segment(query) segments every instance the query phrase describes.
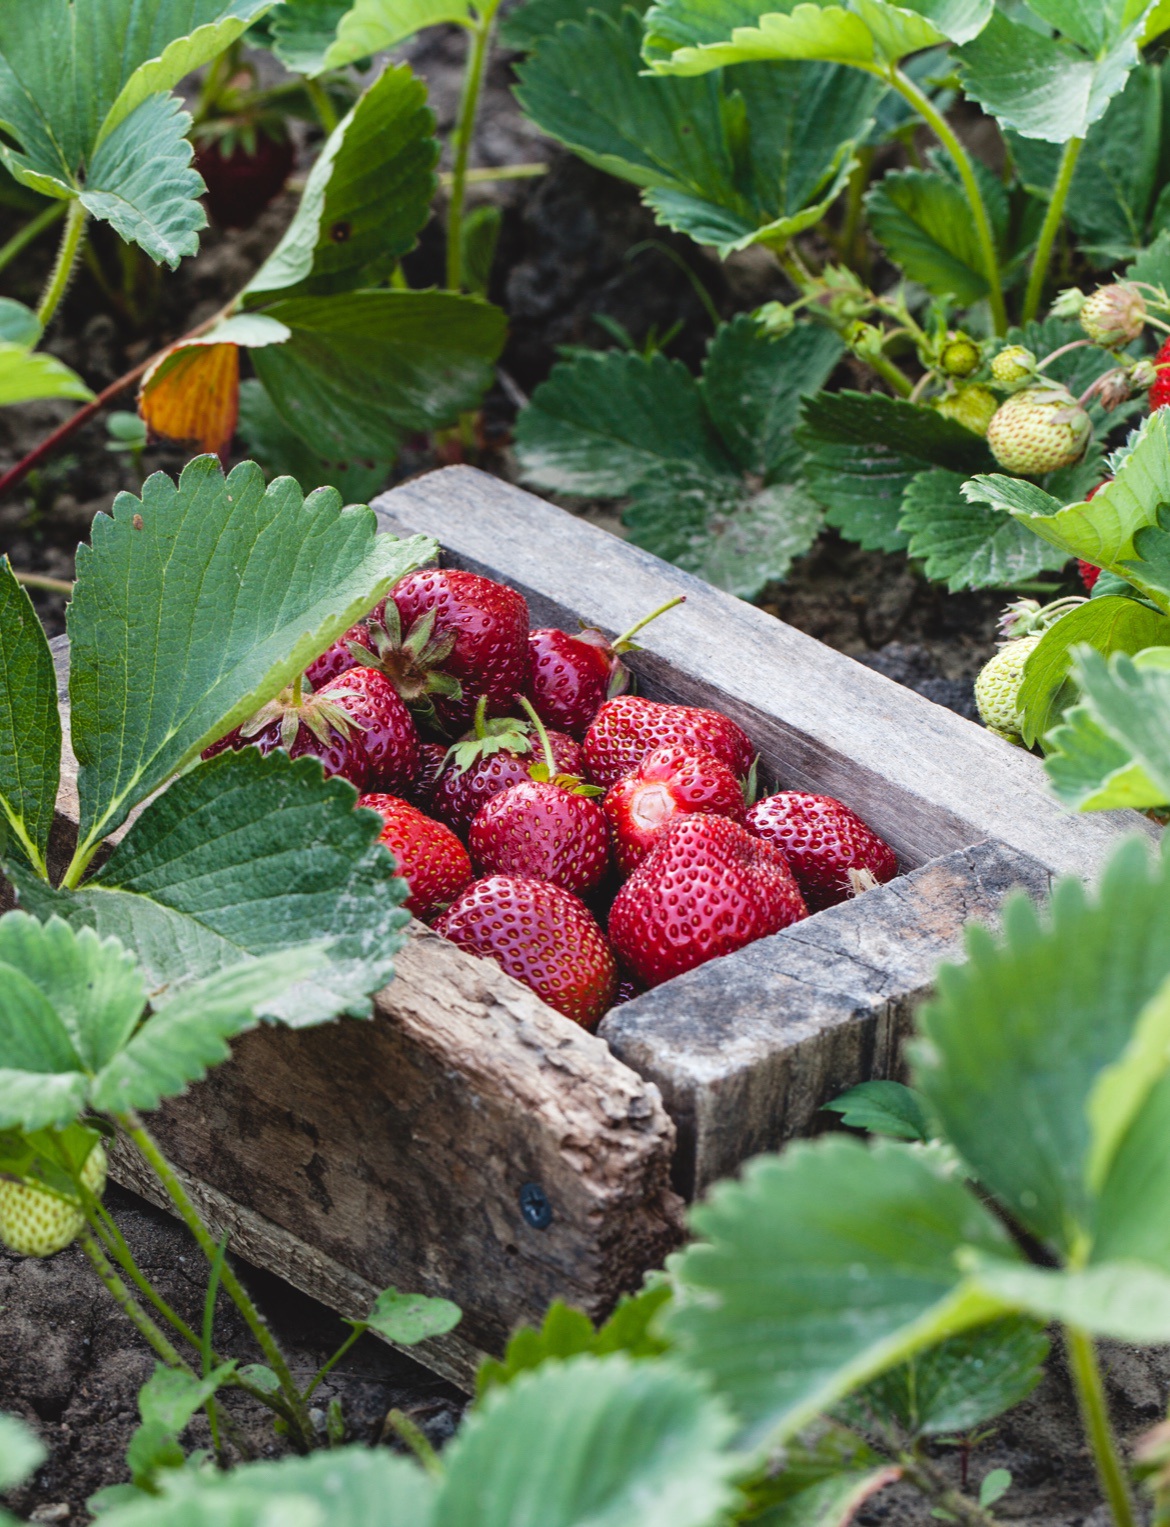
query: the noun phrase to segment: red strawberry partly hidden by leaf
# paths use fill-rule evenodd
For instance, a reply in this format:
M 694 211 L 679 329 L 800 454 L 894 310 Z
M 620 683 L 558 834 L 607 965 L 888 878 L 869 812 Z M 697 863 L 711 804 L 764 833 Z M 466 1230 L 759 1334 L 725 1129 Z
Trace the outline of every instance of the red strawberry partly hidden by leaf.
M 726 817 L 696 814 L 679 817 L 662 829 L 659 841 L 619 892 L 609 913 L 609 937 L 624 966 L 647 987 L 654 987 L 713 958 L 726 955 L 807 916 L 807 908 L 783 854 Z
M 327 775 L 340 775 L 361 790 L 368 788 L 371 769 L 362 734 L 362 727 L 344 705 L 330 694 L 329 684 L 317 692 L 301 691 L 298 685 L 285 690 L 247 722 L 203 751 L 205 760 L 225 750 L 255 746 L 265 755 L 282 748 L 293 758 L 309 756 L 319 759 Z
M 861 891 L 892 880 L 899 872 L 895 852 L 851 809 L 832 797 L 790 790 L 769 796 L 756 803 L 747 814 L 748 829 L 783 852 L 811 910 L 818 910 L 841 902 Z
M 350 628 L 334 643 L 314 660 L 305 671 L 305 677 L 315 690 L 350 669 L 367 664 L 372 653 L 371 639 L 366 624 L 361 622 Z M 355 646 L 363 649 L 364 655 L 360 659 L 352 650 Z
M 479 811 L 470 825 L 468 843 L 478 871 L 488 874 L 503 874 L 549 881 L 573 892 L 582 894 L 599 886 L 609 865 L 609 833 L 598 787 L 585 784 L 579 777 L 559 772 L 545 727 L 531 710 L 543 754 L 543 762 L 530 764 L 530 778 L 492 796 Z
M 1162 343 L 1154 359 L 1154 365 L 1159 368 L 1156 380 L 1149 389 L 1148 398 L 1150 410 L 1153 411 L 1170 403 L 1170 337 Z
M 611 1005 L 617 982 L 616 962 L 601 930 L 583 903 L 573 894 L 551 883 L 495 874 L 472 884 L 434 925 L 437 932 L 471 953 L 493 959 L 510 975 L 530 987 L 545 1002 L 584 1027 L 593 1028 Z
M 355 667 L 323 686 L 317 693 L 326 695 L 341 705 L 360 727 L 369 765 L 371 785 L 391 793 L 408 788 L 417 776 L 420 762 L 420 743 L 412 716 L 384 675 L 373 668 Z
M 296 150 L 288 135 L 276 139 L 262 129 L 256 129 L 253 153 L 237 138 L 230 153 L 224 153 L 222 143 L 217 139 L 206 140 L 197 146 L 193 164 L 206 184 L 208 207 L 216 224 L 226 228 L 246 228 L 255 223 L 261 213 L 282 190 L 294 164 Z
M 1077 563 L 1078 571 L 1083 585 L 1086 591 L 1091 593 L 1102 571 L 1100 567 L 1078 558 Z
M 497 793 L 531 779 L 530 768 L 535 759 L 527 722 L 512 718 L 485 719 L 486 700 L 478 707 L 473 729 L 447 752 L 445 764 L 430 796 L 430 812 L 462 836 L 486 801 Z M 581 746 L 562 733 L 548 733 L 557 773 L 583 777 Z
M 377 660 L 407 704 L 426 712 L 438 729 L 450 736 L 468 726 L 479 698 L 485 698 L 488 716 L 505 715 L 514 707 L 516 696 L 527 691 L 530 668 L 527 603 L 519 593 L 503 584 L 469 572 L 427 569 L 403 577 L 371 616 L 370 629 Z
M 728 817 L 741 823 L 745 820 L 746 808 L 742 784 L 727 765 L 711 754 L 686 745 L 658 748 L 645 755 L 635 771 L 610 788 L 603 805 L 612 830 L 615 859 L 622 874 L 630 874 L 652 848 L 664 825 L 678 815 L 698 812 Z
M 1087 592 L 1091 593 L 1103 569 L 1078 557 L 1077 562 L 1078 570 L 1082 583 Z M 1112 482 L 1113 478 L 1106 478 L 1091 489 L 1086 495 L 1086 502 L 1092 500 L 1098 492 Z M 1166 377 L 1167 394 L 1163 402 L 1170 401 L 1170 368 L 1164 373 L 1159 373 L 1159 382 L 1154 385 L 1160 385 L 1162 377 Z M 1170 339 L 1162 348 L 1166 353 L 1166 359 L 1170 362 Z
M 720 713 L 703 708 L 666 704 L 635 696 L 621 696 L 604 703 L 587 732 L 582 745 L 588 778 L 607 788 L 635 770 L 647 753 L 654 749 L 674 745 L 690 746 L 714 755 L 742 779 L 749 774 L 756 753 L 751 741 L 738 725 Z
M 531 630 L 528 639 L 533 658 L 529 695 L 543 723 L 580 739 L 605 700 L 625 692 L 629 685 L 629 674 L 619 655 L 634 648 L 633 637 L 656 617 L 686 600 L 680 595 L 640 621 L 612 642 L 597 629 L 586 628 L 575 636 L 555 628 Z
M 378 812 L 384 823 L 380 838 L 395 857 L 399 874 L 408 882 L 410 894 L 404 905 L 417 917 L 426 921 L 444 911 L 471 882 L 473 875 L 471 863 L 466 851 L 454 833 L 402 799 L 391 794 L 375 793 L 361 796 L 357 804 Z

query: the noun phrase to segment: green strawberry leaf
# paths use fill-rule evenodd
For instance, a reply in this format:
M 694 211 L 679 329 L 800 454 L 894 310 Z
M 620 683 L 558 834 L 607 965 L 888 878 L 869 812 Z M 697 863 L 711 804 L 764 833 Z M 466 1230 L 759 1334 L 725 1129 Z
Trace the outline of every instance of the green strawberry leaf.
M 162 1096 L 174 1095 L 227 1055 L 226 1039 L 257 1022 L 256 1005 L 313 970 L 322 958 L 317 950 L 306 946 L 222 970 L 162 1005 L 166 994 L 152 993 L 156 1011 L 141 1023 L 147 987 L 132 955 L 117 941 L 85 928 L 75 931 L 57 917 L 43 923 L 21 911 L 0 918 L 0 968 L 7 998 L 0 1015 L 0 1129 L 33 1130 L 71 1125 L 87 1107 L 108 1111 L 155 1107 Z
M 1012 20 L 1001 10 L 995 10 L 985 28 L 958 50 L 965 91 L 1004 127 L 1025 136 L 1059 144 L 1075 137 L 1084 138 L 1092 125 L 1103 116 L 1112 98 L 1124 88 L 1128 75 L 1139 62 L 1138 46 L 1143 28 L 1141 8 L 1099 7 L 1100 39 L 1088 47 L 1077 45 L 1075 37 L 1087 35 L 1081 8 L 1058 3 L 1046 19 L 1065 30 L 1067 40 L 1044 34 L 1025 22 Z M 1042 13 L 1043 5 L 1033 5 L 1032 9 Z
M 427 27 L 448 23 L 459 24 L 469 27 L 473 24 L 470 0 L 357 0 L 338 25 L 336 38 L 327 51 L 324 62 L 327 68 L 336 68 L 393 47 Z
M 366 503 L 387 484 L 395 455 L 372 461 L 355 459 L 341 464 L 329 461 L 317 453 L 283 420 L 260 383 L 252 378 L 240 384 L 237 434 L 245 453 L 259 462 L 269 479 L 285 475 L 293 477 L 306 495 L 323 486 L 335 486 L 345 503 Z M 397 446 L 388 431 L 388 446 Z
M 784 580 L 794 558 L 809 550 L 825 519 L 821 507 L 801 487 L 779 482 L 754 492 L 740 479 L 713 474 L 687 461 L 674 461 L 652 469 L 635 484 L 622 517 L 632 542 L 746 600 L 756 597 L 769 582 Z
M 215 1367 L 204 1377 L 167 1367 L 157 1361 L 152 1375 L 138 1392 L 138 1408 L 143 1423 L 157 1425 L 177 1437 L 200 1409 L 237 1370 L 237 1363 L 233 1360 Z
M 1059 719 L 1061 709 L 1072 698 L 1068 682 L 1072 649 L 1085 642 L 1104 657 L 1117 652 L 1131 654 L 1170 641 L 1170 619 L 1137 600 L 1113 595 L 1092 599 L 1064 615 L 1046 630 L 1027 660 L 1018 699 L 1023 721 L 1022 734 L 1028 747 L 1034 746 Z
M 30 1428 L 16 1417 L 0 1414 L 0 1492 L 6 1491 L 19 1484 L 36 1470 L 47 1456 L 46 1449 Z
M 1158 508 L 1170 500 L 1170 424 L 1163 409 L 1150 414 L 1133 437 L 1124 461 L 1118 466 L 1113 480 L 1097 492 L 1091 501 L 1067 504 L 1030 482 L 997 474 L 981 475 L 962 485 L 964 498 L 1006 511 L 1068 557 L 1079 557 L 1128 580 L 1170 612 L 1170 592 L 1161 585 L 1162 570 L 1158 561 L 1147 566 L 1135 539 L 1142 529 L 1159 529 Z
M 842 1414 L 851 1421 L 855 1415 L 884 1423 L 891 1417 L 913 1437 L 968 1432 L 1003 1413 L 1026 1398 L 1041 1382 L 1050 1343 L 1034 1321 L 1016 1316 L 952 1337 L 874 1381 L 842 1406 Z
M 707 476 L 735 480 L 735 467 L 718 440 L 707 417 L 699 385 L 681 362 L 669 360 L 659 353 L 648 358 L 622 351 L 581 355 L 557 366 L 537 390 L 516 424 L 516 450 L 524 480 L 551 491 L 583 495 L 621 496 L 629 493 L 651 471 L 661 465 L 688 463 Z
M 1075 877 L 1057 883 L 1046 919 L 1021 892 L 1005 906 L 1001 938 L 973 925 L 967 932 L 967 964 L 940 969 L 936 997 L 924 1008 L 920 1022 L 926 1042 L 918 1048 L 915 1078 L 944 1131 L 980 1184 L 1035 1236 L 1060 1252 L 1083 1251 L 1093 1234 L 1098 1210 L 1087 1167 L 1094 1144 L 1087 1105 L 1102 1069 L 1119 1059 L 1131 1040 L 1137 1015 L 1170 974 L 1170 857 L 1152 861 L 1145 841 L 1124 842 L 1109 862 L 1093 900 Z
M 53 915 L 116 937 L 135 952 L 152 988 L 172 991 L 248 958 L 294 952 L 302 944 L 317 943 L 327 955 L 302 982 L 284 981 L 259 1003 L 262 1014 L 296 1025 L 319 1022 L 341 1012 L 360 1017 L 370 1014 L 369 993 L 389 983 L 407 916 L 399 907 L 408 892 L 379 843 L 377 818 L 354 810 L 354 788 L 340 778 L 324 779 L 318 762 L 248 749 L 224 752 L 182 776 L 148 806 L 104 864 L 78 891 L 54 891 L 15 865 L 8 868 L 24 906 L 42 918 Z
M 802 1439 L 785 1448 L 783 1472 L 750 1481 L 746 1487 L 751 1505 L 748 1519 L 758 1527 L 846 1527 L 870 1497 L 899 1478 L 901 1472 L 853 1432 L 831 1423 L 812 1440 Z
M 1143 244 L 1159 175 L 1159 157 L 1162 135 L 1161 109 L 1162 83 L 1157 68 L 1142 65 L 1131 74 L 1123 91 L 1112 99 L 1103 117 L 1091 127 L 1075 168 L 1065 212 L 1082 248 L 1100 264 L 1112 264 Z M 1061 150 L 1057 145 L 1008 133 L 1010 149 L 1024 185 L 1032 194 L 1048 199 L 1057 174 Z
M 57 682 L 47 638 L 25 589 L 19 584 L 6 557 L 0 557 L 0 811 L 8 829 L 39 874 L 46 874 L 46 857 L 59 781 L 61 749 L 61 728 L 57 702 Z
M 857 0 L 849 10 L 841 6 L 787 2 L 781 9 L 769 0 L 659 0 L 646 15 L 646 60 L 655 71 L 694 75 L 731 64 L 759 60 L 816 60 L 878 71 L 910 54 L 947 41 L 962 44 L 978 36 L 993 13 L 994 0 L 914 0 L 912 5 L 898 6 L 883 0 Z
M 338 24 L 351 8 L 352 0 L 284 0 L 268 13 L 268 23 L 272 50 L 283 65 L 291 71 L 312 76 L 322 72 L 326 67 L 325 58 L 336 37 Z
M 391 1287 L 379 1293 L 370 1312 L 363 1320 L 346 1322 L 362 1329 L 371 1328 L 387 1340 L 399 1346 L 408 1346 L 450 1332 L 463 1317 L 460 1308 L 449 1300 L 414 1294 L 403 1294 Z
M 387 68 L 331 133 L 310 172 L 297 212 L 279 244 L 245 288 L 244 297 L 254 305 L 277 291 L 285 298 L 326 295 L 381 283 L 416 242 L 417 234 L 430 216 L 439 146 L 433 135 L 434 117 L 427 105 L 427 87 L 405 65 Z
M 986 296 L 988 290 L 983 257 L 965 195 L 961 187 L 947 174 L 910 169 L 890 172 L 877 181 L 865 199 L 872 232 L 908 279 L 921 283 L 933 294 L 966 307 Z
M 838 1113 L 846 1126 L 900 1139 L 926 1141 L 932 1138 L 934 1133 L 920 1097 L 910 1088 L 901 1083 L 884 1080 L 873 1080 L 858 1084 L 824 1106 L 825 1110 Z
M 35 313 L 24 304 L 10 298 L 0 298 L 0 342 L 13 345 L 27 350 L 32 348 L 41 336 L 42 326 Z
M 951 592 L 967 588 L 1012 587 L 1046 570 L 1059 571 L 1068 559 L 1054 550 L 1010 516 L 997 509 L 963 499 L 964 474 L 937 469 L 915 476 L 905 491 L 899 529 L 908 536 L 908 556 L 922 560 L 927 578 L 946 583 Z
M 78 1122 L 63 1128 L 26 1131 L 0 1131 L 0 1172 L 6 1177 L 43 1190 L 74 1205 L 81 1202 L 74 1175 L 88 1160 L 93 1149 L 113 1127 L 106 1125 L 100 1130 Z
M 658 1357 L 670 1346 L 651 1326 L 672 1297 L 670 1284 L 663 1275 L 650 1275 L 658 1281 L 650 1281 L 638 1294 L 623 1296 L 613 1314 L 597 1329 L 585 1313 L 554 1299 L 539 1328 L 525 1327 L 511 1335 L 502 1361 L 487 1357 L 481 1364 L 476 1374 L 476 1398 L 481 1399 L 490 1389 L 511 1383 L 517 1376 L 548 1363 L 587 1353 L 601 1356 L 620 1351 L 634 1358 Z
M 580 21 L 568 20 L 542 36 L 534 54 L 518 68 L 518 97 L 528 117 L 588 162 L 641 186 L 644 200 L 663 223 L 727 254 L 761 240 L 776 244 L 818 221 L 849 175 L 853 142 L 864 134 L 882 87 L 856 72 L 828 66 L 789 65 L 736 71 L 734 81 L 645 79 L 640 56 L 641 24 L 637 10 L 627 9 L 617 16 L 591 10 Z
M 993 464 L 985 442 L 977 435 L 934 410 L 876 393 L 864 394 L 845 390 L 835 393 L 821 393 L 806 401 L 796 438 L 805 451 L 804 478 L 810 492 L 825 508 L 827 522 L 867 549 L 902 550 L 908 545 L 908 535 L 899 528 L 907 491 L 918 474 L 934 466 L 953 471 L 968 471 Z
M 442 291 L 395 290 L 351 291 L 327 298 L 303 297 L 275 301 L 264 310 L 291 330 L 289 342 L 253 353 L 254 370 L 286 424 L 300 433 L 311 449 L 329 459 L 383 458 L 396 447 L 399 430 L 431 430 L 454 422 L 460 413 L 476 407 L 489 384 L 507 332 L 503 312 L 479 299 Z
M 91 214 L 111 222 L 121 237 L 138 242 L 153 260 L 173 265 L 197 248 L 197 232 L 207 221 L 198 200 L 203 182 L 189 166 L 192 150 L 184 136 L 191 120 L 169 92 L 182 76 L 214 57 L 270 6 L 271 0 L 45 0 L 41 5 L 8 7 L 0 18 L 0 119 L 19 147 L 0 145 L 0 160 L 18 181 L 49 196 L 80 199 Z
M 780 338 L 771 338 L 749 314 L 741 314 L 718 329 L 709 346 L 699 387 L 707 412 L 738 466 L 768 482 L 796 480 L 801 455 L 794 439 L 802 399 L 821 390 L 844 352 L 841 343 L 829 329 L 813 324 L 802 324 Z
M 1041 1321 L 1074 1325 L 1101 1337 L 1139 1344 L 1163 1343 L 1170 1338 L 1170 1276 L 1158 1268 L 1135 1261 L 1102 1261 L 1083 1270 L 1064 1271 L 1024 1265 L 1005 1266 L 997 1262 L 972 1263 L 976 1285 L 988 1295 L 1028 1312 Z
M 55 357 L 45 352 L 30 351 L 26 344 L 0 341 L 0 406 L 47 398 L 68 398 L 86 402 L 95 395 L 76 373 Z
M 680 1296 L 665 1317 L 666 1333 L 675 1338 L 687 1366 L 707 1375 L 745 1424 L 744 1446 L 792 1437 L 851 1390 L 949 1336 L 1006 1312 L 1001 1305 L 967 1291 L 955 1252 L 963 1246 L 1009 1260 L 1015 1247 L 1003 1226 L 938 1158 L 935 1149 L 880 1140 L 869 1147 L 844 1136 L 827 1136 L 814 1143 L 797 1143 L 779 1157 L 762 1157 L 748 1164 L 739 1181 L 720 1183 L 690 1217 L 697 1238 L 676 1257 L 673 1268 Z M 867 1289 L 864 1303 L 855 1298 L 860 1279 Z
M 77 582 L 67 616 L 71 645 L 72 742 L 79 763 L 80 855 L 82 862 L 140 801 L 197 758 L 206 745 L 252 715 L 381 597 L 396 579 L 434 555 L 434 543 L 421 536 L 402 542 L 376 535 L 375 515 L 363 506 L 342 510 L 337 492 L 325 489 L 304 500 L 294 481 L 281 479 L 268 488 L 256 463 L 242 463 L 225 479 L 216 457 L 202 456 L 187 464 L 177 485 L 160 472 L 145 482 L 141 501 L 124 492 L 94 523 L 91 544 L 77 553 Z
M 545 38 L 553 34 L 563 20 L 584 21 L 589 12 L 600 12 L 618 21 L 626 7 L 644 14 L 648 0 L 525 0 L 502 18 L 499 29 L 499 39 L 502 47 L 524 53 L 531 52 Z
M 1164 227 L 1149 247 L 1141 251 L 1124 272 L 1125 278 L 1132 281 L 1143 281 L 1155 286 L 1170 288 L 1170 227 Z
M 1073 650 L 1072 674 L 1081 698 L 1045 740 L 1051 751 L 1044 763 L 1056 793 L 1066 805 L 1082 811 L 1128 806 L 1140 809 L 1170 805 L 1170 752 L 1162 751 L 1170 731 L 1170 674 L 1166 667 L 1167 646 L 1153 646 L 1132 658 L 1115 648 L 1110 658 L 1087 646 Z M 1161 641 L 1170 641 L 1170 622 L 1163 621 Z

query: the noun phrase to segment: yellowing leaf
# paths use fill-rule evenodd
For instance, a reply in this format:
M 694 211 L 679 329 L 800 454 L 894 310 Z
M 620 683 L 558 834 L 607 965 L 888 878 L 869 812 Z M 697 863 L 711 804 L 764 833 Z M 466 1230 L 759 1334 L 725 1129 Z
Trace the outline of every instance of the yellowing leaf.
M 239 393 L 239 351 L 234 343 L 180 346 L 167 353 L 146 375 L 138 397 L 139 414 L 153 433 L 172 439 L 197 443 L 204 452 L 218 452 L 230 443 L 236 428 Z

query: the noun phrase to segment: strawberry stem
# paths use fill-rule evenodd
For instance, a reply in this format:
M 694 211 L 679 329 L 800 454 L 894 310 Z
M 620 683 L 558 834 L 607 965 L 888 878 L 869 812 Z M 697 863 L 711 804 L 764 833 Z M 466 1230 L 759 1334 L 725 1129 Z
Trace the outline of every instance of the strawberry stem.
M 299 708 L 302 703 L 302 691 L 303 675 L 298 673 L 294 680 L 292 688 L 293 696 L 293 705 Z
M 487 737 L 486 720 L 486 713 L 487 697 L 485 693 L 478 698 L 476 705 L 473 722 L 474 729 L 477 739 L 482 740 Z
M 549 780 L 554 780 L 558 772 L 551 746 L 545 726 L 528 698 L 524 696 L 517 696 L 520 704 L 529 717 L 539 739 L 548 771 Z
M 615 652 L 627 650 L 634 636 L 661 615 L 685 602 L 687 596 L 679 595 L 665 603 L 641 619 L 615 640 L 612 647 Z

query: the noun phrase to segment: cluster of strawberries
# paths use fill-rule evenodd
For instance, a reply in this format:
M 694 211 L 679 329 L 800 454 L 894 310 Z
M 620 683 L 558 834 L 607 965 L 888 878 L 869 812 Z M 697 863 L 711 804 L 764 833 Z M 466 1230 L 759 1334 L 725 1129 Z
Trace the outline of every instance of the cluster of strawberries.
M 744 730 L 719 712 L 632 696 L 622 656 L 646 620 L 613 642 L 597 631 L 530 630 L 527 603 L 517 591 L 473 573 L 434 569 L 407 575 L 373 612 L 312 664 L 300 682 L 207 752 L 252 745 L 313 756 L 363 791 L 358 804 L 382 815 L 384 841 L 411 888 L 407 908 L 457 945 L 495 961 L 559 1011 L 590 1028 L 615 1004 L 897 874 L 896 856 L 849 808 L 828 797 L 783 791 L 752 804 L 755 750 Z

